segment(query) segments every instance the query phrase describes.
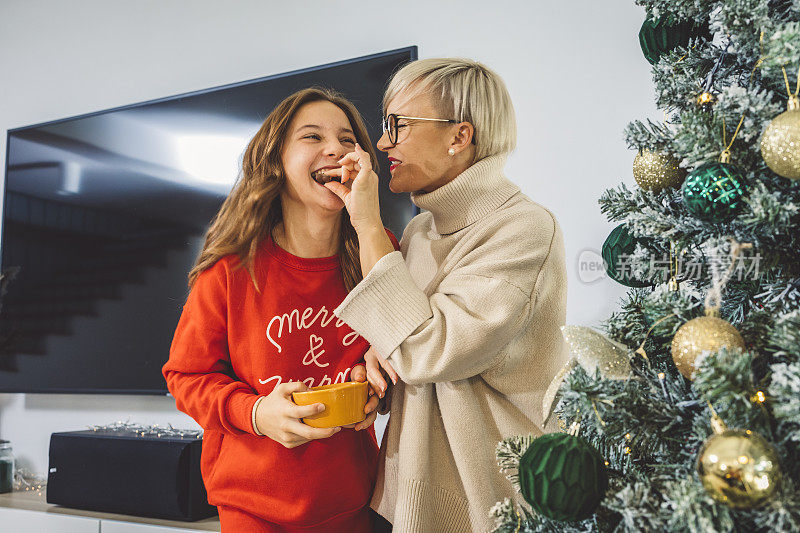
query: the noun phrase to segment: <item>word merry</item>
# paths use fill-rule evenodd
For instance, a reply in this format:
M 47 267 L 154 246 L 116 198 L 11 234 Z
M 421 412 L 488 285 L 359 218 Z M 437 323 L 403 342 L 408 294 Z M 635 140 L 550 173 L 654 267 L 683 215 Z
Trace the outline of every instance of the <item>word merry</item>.
M 295 309 L 290 312 L 275 316 L 269 321 L 266 332 L 266 335 L 270 343 L 277 348 L 279 354 L 283 348 L 275 339 L 280 339 L 283 335 L 285 325 L 288 333 L 293 333 L 293 327 L 295 331 L 299 331 L 310 328 L 316 324 L 318 319 L 321 327 L 326 327 L 336 317 L 323 306 L 313 317 L 314 309 L 311 307 L 306 308 L 301 314 L 299 310 Z M 348 346 L 354 342 L 359 335 L 355 332 L 351 332 L 342 339 L 343 346 Z M 335 326 L 338 328 L 345 324 L 343 320 L 337 319 Z
M 347 377 L 351 369 L 350 368 L 338 373 L 334 382 L 326 373 L 322 378 L 317 386 L 329 385 L 336 383 L 343 383 L 347 381 Z M 275 375 L 265 380 L 259 379 L 259 383 L 263 385 L 273 381 L 276 387 L 282 383 L 282 377 L 279 375 Z M 301 381 L 310 388 L 315 386 L 315 377 L 309 377 L 299 381 Z M 295 380 L 290 379 L 285 382 L 288 383 L 294 382 Z

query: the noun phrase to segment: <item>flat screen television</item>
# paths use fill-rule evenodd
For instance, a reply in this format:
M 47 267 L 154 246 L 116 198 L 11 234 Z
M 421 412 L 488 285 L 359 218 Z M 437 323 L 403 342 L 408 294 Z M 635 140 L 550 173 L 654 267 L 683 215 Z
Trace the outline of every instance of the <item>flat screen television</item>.
M 160 369 L 168 357 L 170 343 L 188 292 L 187 275 L 202 247 L 205 231 L 235 181 L 246 144 L 278 102 L 296 90 L 314 85 L 334 88 L 352 100 L 366 120 L 373 143 L 381 135 L 381 97 L 393 72 L 418 54 L 415 46 L 12 130 L 8 131 L 2 227 L 2 308 L 0 312 L 0 392 L 167 394 Z M 408 196 L 390 193 L 385 158 L 381 158 L 381 202 L 385 225 L 398 235 L 416 211 Z

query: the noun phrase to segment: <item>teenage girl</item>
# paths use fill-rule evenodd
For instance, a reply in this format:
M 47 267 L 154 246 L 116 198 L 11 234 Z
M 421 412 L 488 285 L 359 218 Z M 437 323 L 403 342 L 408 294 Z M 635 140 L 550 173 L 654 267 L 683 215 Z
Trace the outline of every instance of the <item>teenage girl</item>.
M 334 92 L 322 89 L 305 89 L 288 97 L 268 116 L 244 152 L 241 176 L 210 226 L 203 249 L 189 275 L 190 292 L 178 325 L 163 374 L 179 409 L 194 418 L 204 429 L 201 469 L 210 504 L 218 506 L 222 532 L 364 532 L 372 530 L 369 503 L 376 476 L 378 450 L 373 427 L 377 397 L 373 395 L 365 408 L 368 417 L 356 426 L 319 429 L 304 424 L 301 419 L 324 410 L 323 405 L 296 406 L 290 394 L 315 386 L 367 378 L 362 364 L 369 345 L 332 313 L 361 278 L 358 241 L 341 198 L 313 179 L 322 170 L 341 167 L 339 161 L 358 144 L 372 151 L 365 125 L 354 105 Z

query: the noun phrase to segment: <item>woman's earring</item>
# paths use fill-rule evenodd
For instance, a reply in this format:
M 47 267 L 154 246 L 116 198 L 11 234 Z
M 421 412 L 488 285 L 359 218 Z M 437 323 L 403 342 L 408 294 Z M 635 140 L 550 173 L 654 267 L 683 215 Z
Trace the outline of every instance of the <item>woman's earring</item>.
M 448 151 L 448 153 L 450 156 L 454 156 L 455 154 L 455 149 L 451 147 Z

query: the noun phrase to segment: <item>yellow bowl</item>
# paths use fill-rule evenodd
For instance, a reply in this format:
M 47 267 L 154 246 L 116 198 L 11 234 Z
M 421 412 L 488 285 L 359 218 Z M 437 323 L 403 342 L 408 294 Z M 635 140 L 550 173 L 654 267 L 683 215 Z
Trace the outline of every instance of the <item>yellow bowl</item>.
M 304 418 L 303 422 L 310 426 L 320 428 L 327 428 L 358 423 L 365 419 L 364 409 L 368 399 L 368 382 L 347 382 L 315 387 L 303 392 L 296 392 L 292 394 L 293 400 L 297 405 L 306 405 L 321 403 L 325 405 L 325 410 L 315 415 Z

